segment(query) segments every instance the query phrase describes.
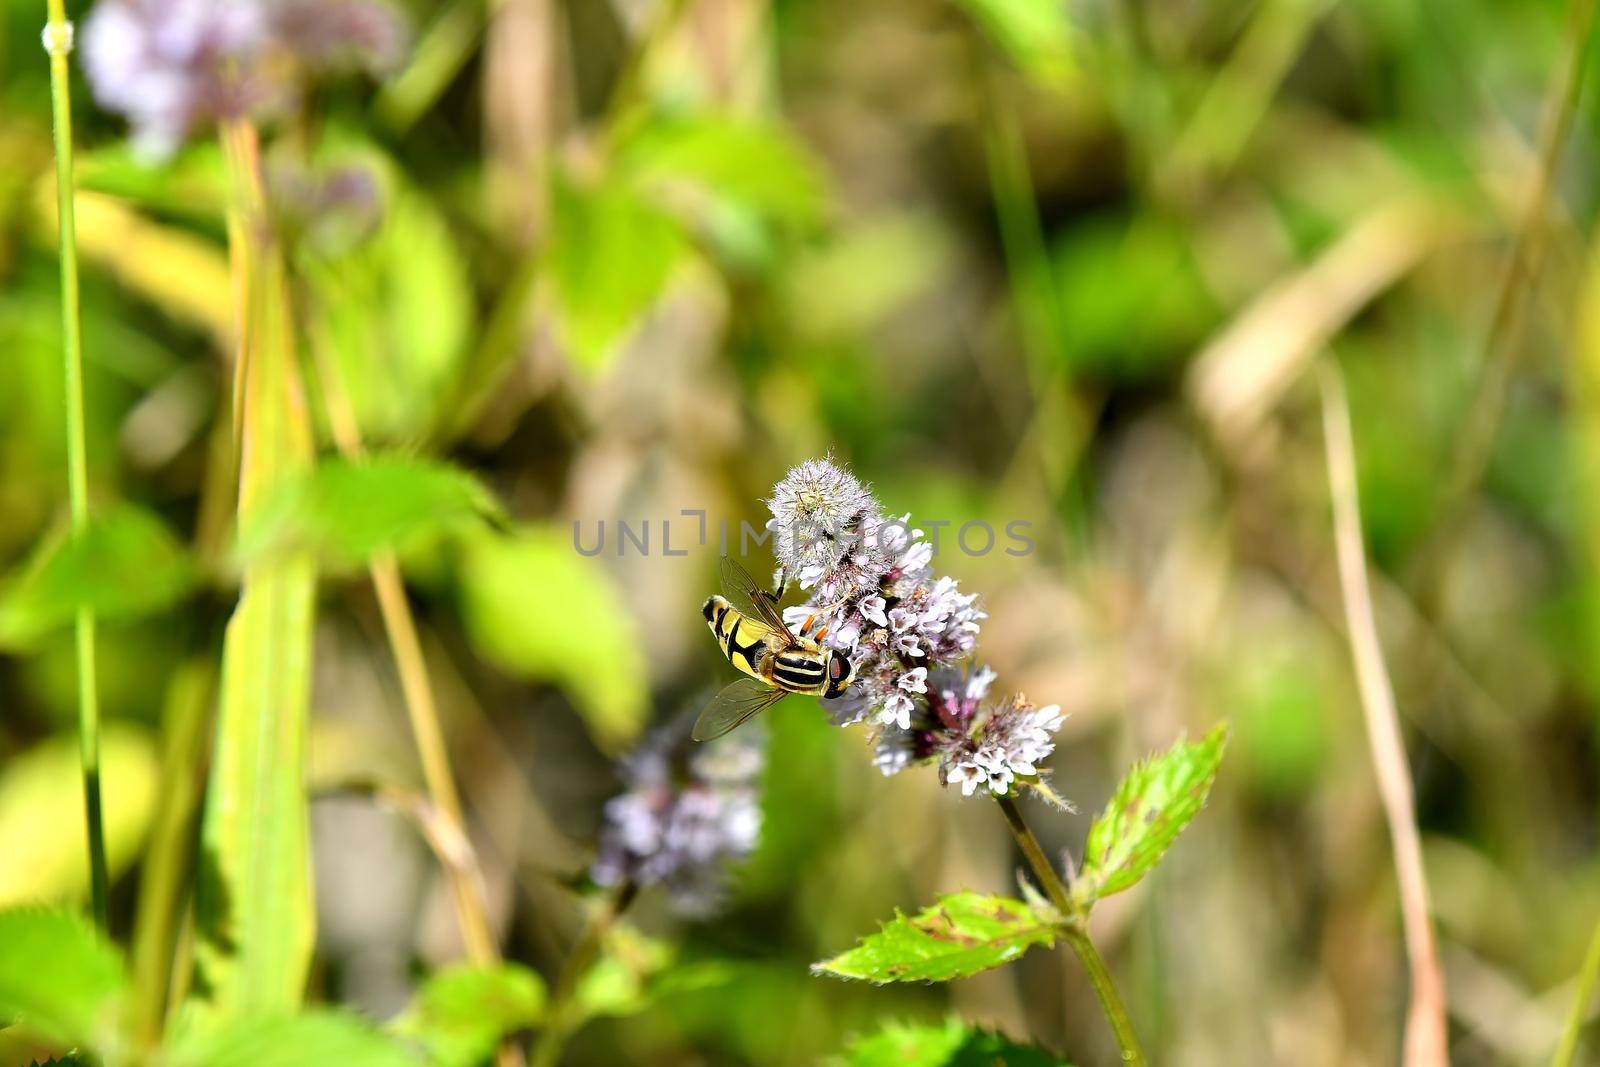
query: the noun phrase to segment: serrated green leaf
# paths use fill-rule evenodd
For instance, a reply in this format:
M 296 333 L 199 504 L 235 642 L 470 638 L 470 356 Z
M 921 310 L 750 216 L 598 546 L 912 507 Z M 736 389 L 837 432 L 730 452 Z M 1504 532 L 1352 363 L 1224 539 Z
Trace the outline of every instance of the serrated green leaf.
M 649 711 L 646 666 L 637 630 L 616 583 L 598 560 L 578 554 L 569 530 L 542 526 L 524 528 L 510 536 L 485 534 L 468 538 L 460 569 L 461 604 L 470 638 L 489 659 L 525 678 L 553 682 L 562 686 L 600 744 L 615 752 L 638 734 Z
M 958 1018 L 949 1018 L 941 1025 L 888 1024 L 878 1033 L 854 1042 L 840 1067 L 1067 1067 L 1061 1059 L 1043 1050 L 1016 1044 L 1001 1034 L 968 1028 Z
M 541 1022 L 547 998 L 544 985 L 538 974 L 516 964 L 501 964 L 490 968 L 452 967 L 430 977 L 403 1014 L 393 1024 L 394 1031 L 421 1044 L 428 1051 L 431 1067 L 471 1067 L 486 1060 L 497 1043 L 506 1035 Z
M 848 952 L 812 966 L 815 972 L 882 983 L 902 981 L 943 981 L 969 976 L 1014 960 L 1035 945 L 1052 945 L 1058 929 L 1052 919 L 1015 899 L 963 892 L 946 896 L 913 917 L 900 914 Z
M 1058 86 L 1067 81 L 1073 71 L 1072 30 L 1068 15 L 1068 5 L 1060 0 L 957 0 L 994 41 L 1009 54 L 1021 69 L 1042 83 Z
M 174 1067 L 303 1067 L 307 1065 L 334 1067 L 423 1067 L 425 1061 L 401 1042 L 378 1031 L 356 1016 L 332 1011 L 318 1010 L 283 1016 L 252 1016 L 235 1019 L 212 1029 L 192 1029 L 175 1042 L 167 1061 Z
M 43 1041 L 103 1048 L 114 1036 L 116 1006 L 124 985 L 122 962 L 115 948 L 103 940 L 82 917 L 63 910 L 35 907 L 0 910 L 0 1019 Z
M 642 317 L 661 296 L 672 273 L 688 248 L 680 226 L 669 216 L 646 201 L 639 193 L 613 176 L 585 187 L 562 175 L 554 182 L 553 207 L 546 267 L 569 349 L 578 363 L 589 370 L 601 370 Z
M 670 193 L 688 193 L 719 201 L 782 223 L 804 226 L 820 216 L 826 194 L 821 168 L 806 147 L 782 126 L 741 116 L 710 113 L 650 120 L 628 136 L 620 150 L 621 164 L 639 185 Z
M 71 624 L 80 608 L 88 608 L 100 619 L 128 618 L 156 612 L 171 606 L 193 588 L 199 573 L 176 538 L 157 516 L 133 505 L 124 505 L 96 519 L 76 538 L 65 530 L 44 542 L 0 597 L 0 647 L 24 647 L 52 631 Z
M 1126 776 L 1108 807 L 1094 820 L 1088 836 L 1083 867 L 1073 886 L 1074 895 L 1083 905 L 1133 886 L 1156 864 L 1181 831 L 1202 809 L 1217 771 L 1226 741 L 1226 725 L 1221 723 L 1196 744 L 1181 739 L 1167 752 L 1137 764 Z
M 80 900 L 88 896 L 89 877 L 79 742 L 75 735 L 61 735 L 7 760 L 0 772 L 0 855 L 11 858 L 0 866 L 0 905 L 34 901 Z M 104 812 L 108 862 L 113 877 L 127 868 L 137 855 L 150 823 L 158 787 L 158 766 L 154 743 L 146 731 L 127 723 L 111 722 L 102 730 L 100 767 L 102 791 L 107 800 Z
M 337 570 L 362 566 L 381 550 L 417 547 L 448 532 L 470 527 L 485 517 L 499 515 L 499 505 L 486 488 L 468 473 L 441 462 L 390 455 L 352 462 L 330 461 L 277 485 L 247 516 L 240 533 L 236 555 L 244 562 L 299 552 L 313 553 L 325 568 Z

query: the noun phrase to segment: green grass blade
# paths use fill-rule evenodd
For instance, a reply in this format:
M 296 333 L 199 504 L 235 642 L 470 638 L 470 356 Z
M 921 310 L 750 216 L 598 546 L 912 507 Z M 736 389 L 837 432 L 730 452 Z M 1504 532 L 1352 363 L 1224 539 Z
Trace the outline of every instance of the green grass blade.
M 257 562 L 244 571 L 240 601 L 225 633 L 215 751 L 204 817 L 197 891 L 196 991 L 221 1016 L 292 1011 L 301 1001 L 314 941 L 305 781 L 305 764 L 316 570 L 309 557 L 293 556 Z M 247 513 L 275 486 L 311 466 L 312 444 L 297 367 L 288 289 L 281 254 L 265 238 L 254 130 L 246 126 L 224 130 L 242 211 L 231 228 L 246 295 L 236 387 L 241 512 Z

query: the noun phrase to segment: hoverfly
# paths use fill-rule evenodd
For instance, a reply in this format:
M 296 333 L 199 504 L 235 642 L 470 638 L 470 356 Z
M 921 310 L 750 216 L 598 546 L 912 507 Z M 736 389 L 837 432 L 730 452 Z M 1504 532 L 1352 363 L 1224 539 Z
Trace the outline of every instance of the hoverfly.
M 817 615 L 809 619 L 798 635 L 789 630 L 777 607 L 778 597 L 766 591 L 731 556 L 721 558 L 722 595 L 707 598 L 702 612 L 726 659 L 746 675 L 725 687 L 700 714 L 691 732 L 695 741 L 709 741 L 725 734 L 791 693 L 828 697 L 839 696 L 854 680 L 854 667 L 844 652 L 820 645 L 825 630 L 812 634 L 808 632 Z

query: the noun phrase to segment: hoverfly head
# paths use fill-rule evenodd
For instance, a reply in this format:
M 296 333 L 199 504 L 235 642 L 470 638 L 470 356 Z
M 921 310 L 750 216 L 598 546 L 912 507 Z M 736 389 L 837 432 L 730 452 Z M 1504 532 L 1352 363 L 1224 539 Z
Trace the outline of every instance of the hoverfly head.
M 837 649 L 828 649 L 827 676 L 823 696 L 827 698 L 838 697 L 854 680 L 855 669 L 854 665 L 845 653 Z

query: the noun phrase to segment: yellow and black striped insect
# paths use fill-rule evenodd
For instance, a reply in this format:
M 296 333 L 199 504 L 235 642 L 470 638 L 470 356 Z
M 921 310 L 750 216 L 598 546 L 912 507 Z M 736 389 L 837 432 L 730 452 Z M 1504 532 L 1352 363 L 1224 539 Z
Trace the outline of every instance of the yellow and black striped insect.
M 827 629 L 809 633 L 818 615 L 813 615 L 797 635 L 785 624 L 778 608 L 778 598 L 763 588 L 734 560 L 724 555 L 721 561 L 722 596 L 711 595 L 703 604 L 703 614 L 722 651 L 730 663 L 746 675 L 723 689 L 698 717 L 691 734 L 696 741 L 707 741 L 722 736 L 790 693 L 834 698 L 844 692 L 854 679 L 854 667 L 845 653 L 820 644 Z

